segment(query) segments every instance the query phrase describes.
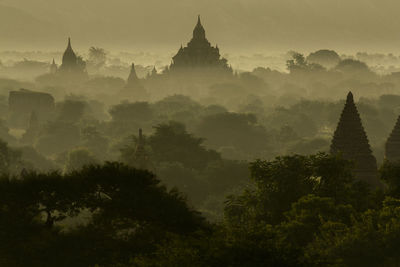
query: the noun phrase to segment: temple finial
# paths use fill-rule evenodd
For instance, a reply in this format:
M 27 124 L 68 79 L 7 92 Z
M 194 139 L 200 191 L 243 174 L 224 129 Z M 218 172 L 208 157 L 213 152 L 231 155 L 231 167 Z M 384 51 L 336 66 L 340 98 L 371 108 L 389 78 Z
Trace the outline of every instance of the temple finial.
M 354 102 L 354 98 L 352 92 L 350 91 L 347 96 L 347 101 L 345 102 Z

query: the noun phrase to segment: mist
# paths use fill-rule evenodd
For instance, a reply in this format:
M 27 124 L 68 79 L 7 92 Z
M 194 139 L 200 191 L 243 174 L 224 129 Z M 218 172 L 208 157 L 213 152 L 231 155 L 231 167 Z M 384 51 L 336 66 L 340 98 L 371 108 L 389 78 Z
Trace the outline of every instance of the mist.
M 3 38 L 0 47 L 5 48 L 20 47 L 26 49 L 41 50 L 58 48 L 66 36 L 70 36 L 79 41 L 77 48 L 99 44 L 109 49 L 150 50 L 158 50 L 172 52 L 175 47 L 188 39 L 195 15 L 202 14 L 210 39 L 215 40 L 229 52 L 255 50 L 264 52 L 269 51 L 284 51 L 293 49 L 309 51 L 322 48 L 335 48 L 344 52 L 357 50 L 361 45 L 364 51 L 397 52 L 400 45 L 400 38 L 398 34 L 399 23 L 397 19 L 398 2 L 393 0 L 380 1 L 376 0 L 330 1 L 306 0 L 296 1 L 245 1 L 237 0 L 209 1 L 133 1 L 117 0 L 112 2 L 104 0 L 72 1 L 53 1 L 49 0 L 27 1 L 14 1 L 2 0 L 0 32 L 3 37 L 9 36 L 14 38 Z
M 205 266 L 398 266 L 400 234 L 400 44 L 398 11 L 400 4 L 394 1 L 246 0 L 197 1 L 59 0 L 16 1 L 0 0 L 0 267 L 49 267 L 60 266 L 95 267 Z

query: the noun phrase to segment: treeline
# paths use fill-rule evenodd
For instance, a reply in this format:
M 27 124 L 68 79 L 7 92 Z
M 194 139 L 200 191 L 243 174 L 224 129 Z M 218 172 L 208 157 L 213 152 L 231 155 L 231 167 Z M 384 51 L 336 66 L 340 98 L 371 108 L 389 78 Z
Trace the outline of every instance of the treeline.
M 19 139 L 9 133 L 16 121 L 9 118 L 0 125 L 0 137 L 9 144 L 1 143 L 0 150 L 4 164 L 0 165 L 0 172 L 19 175 L 22 170 L 33 170 L 46 172 L 56 170 L 67 172 L 78 170 L 88 164 L 100 164 L 105 161 L 119 161 L 135 168 L 135 154 L 139 127 L 144 129 L 144 146 L 151 169 L 168 188 L 176 187 L 188 197 L 189 202 L 204 213 L 211 220 L 221 220 L 223 204 L 226 195 L 242 187 L 249 179 L 248 162 L 260 158 L 270 160 L 279 155 L 301 154 L 306 155 L 329 150 L 332 133 L 336 126 L 343 106 L 342 102 L 313 101 L 305 100 L 287 107 L 279 107 L 267 109 L 266 105 L 256 99 L 240 110 L 230 111 L 220 105 L 205 105 L 181 95 L 175 95 L 154 103 L 144 102 L 126 102 L 110 107 L 107 113 L 101 102 L 70 95 L 66 100 L 56 103 L 56 109 L 50 121 L 37 120 L 32 122 L 30 116 L 22 116 L 22 121 L 26 122 L 28 129 L 21 134 Z M 375 155 L 380 163 L 383 161 L 384 143 L 395 123 L 397 116 L 396 111 L 398 96 L 392 95 L 384 95 L 377 99 L 359 99 L 358 107 Z M 7 110 L 6 102 L 0 108 Z
M 388 185 L 385 190 L 375 190 L 362 182 L 353 180 L 352 163 L 337 157 L 324 154 L 307 156 L 287 156 L 268 161 L 256 161 L 250 164 L 251 180 L 244 189 L 230 195 L 225 201 L 223 221 L 211 224 L 199 213 L 188 206 L 183 196 L 175 189 L 167 190 L 152 173 L 132 168 L 120 163 L 86 166 L 82 170 L 61 174 L 57 172 L 49 173 L 25 172 L 16 177 L 4 176 L 0 179 L 0 266 L 15 266 L 396 266 L 400 259 L 398 253 L 400 221 L 399 215 L 400 205 L 400 165 L 386 162 L 380 170 L 381 179 Z

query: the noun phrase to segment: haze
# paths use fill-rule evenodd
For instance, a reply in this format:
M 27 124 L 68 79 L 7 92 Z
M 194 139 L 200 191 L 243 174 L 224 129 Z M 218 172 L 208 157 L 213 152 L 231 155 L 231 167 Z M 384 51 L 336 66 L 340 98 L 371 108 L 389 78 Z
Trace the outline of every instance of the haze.
M 213 1 L 209 0 L 199 1 L 190 0 L 180 1 L 176 0 L 168 1 L 153 0 L 143 1 L 113 0 L 72 0 L 68 1 L 54 0 L 1 0 L 0 5 L 0 49 L 27 49 L 31 50 L 58 49 L 64 46 L 66 37 L 71 36 L 75 41 L 75 47 L 85 49 L 89 46 L 95 45 L 111 49 L 157 51 L 174 52 L 181 43 L 185 44 L 189 38 L 194 24 L 194 17 L 198 14 L 202 15 L 209 39 L 224 48 L 224 52 L 250 51 L 285 51 L 293 49 L 310 51 L 322 48 L 331 48 L 343 51 L 365 51 L 398 52 L 400 45 L 400 26 L 398 18 L 400 2 L 393 0 L 334 0 L 327 1 L 315 0 L 271 0 L 267 1 L 257 0 L 227 0 Z

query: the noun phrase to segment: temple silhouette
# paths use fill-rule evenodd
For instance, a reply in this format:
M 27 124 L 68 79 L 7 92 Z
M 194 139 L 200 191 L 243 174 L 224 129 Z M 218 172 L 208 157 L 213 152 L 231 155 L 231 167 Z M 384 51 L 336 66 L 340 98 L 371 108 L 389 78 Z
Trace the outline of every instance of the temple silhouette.
M 395 125 L 395 126 L 386 142 L 385 149 L 385 159 L 391 162 L 399 162 L 400 160 L 400 116 L 399 116 Z
M 72 47 L 70 38 L 68 38 L 68 44 L 62 58 L 62 63 L 58 70 L 57 74 L 58 73 L 67 74 L 65 73 L 72 74 L 82 74 L 86 73 L 86 68 L 85 63 L 81 58 L 77 56 Z
M 336 130 L 333 137 L 330 150 L 332 154 L 340 154 L 345 159 L 352 161 L 354 164 L 353 173 L 358 180 L 364 181 L 373 186 L 382 186 L 378 178 L 377 163 L 376 159 L 372 153 L 367 136 L 364 129 L 356 106 L 353 98 L 353 94 L 349 91 L 345 106 L 343 110 Z
M 133 64 L 132 62 L 130 73 L 127 80 L 126 84 L 126 88 L 130 88 L 135 89 L 143 88 L 143 86 L 140 80 L 137 75 L 134 62 Z
M 142 129 L 139 129 L 139 133 L 136 147 L 134 155 L 134 164 L 136 168 L 143 169 L 148 169 L 151 165 L 149 162 L 149 157 L 145 149 L 145 143 L 143 135 Z
M 173 61 L 170 67 L 170 71 L 187 69 L 194 68 L 216 68 L 229 71 L 232 71 L 228 65 L 226 59 L 221 57 L 220 52 L 218 46 L 213 47 L 207 39 L 205 30 L 201 22 L 200 16 L 198 16 L 198 20 L 196 25 L 193 31 L 193 36 L 191 40 L 186 47 L 181 46 L 177 54 L 173 57 Z
M 137 75 L 134 62 L 133 64 L 132 62 L 130 73 L 126 81 L 126 82 L 125 86 L 121 92 L 122 93 L 126 96 L 129 96 L 137 100 L 144 100 L 148 98 L 148 93 L 144 85 L 145 80 L 139 78 Z

